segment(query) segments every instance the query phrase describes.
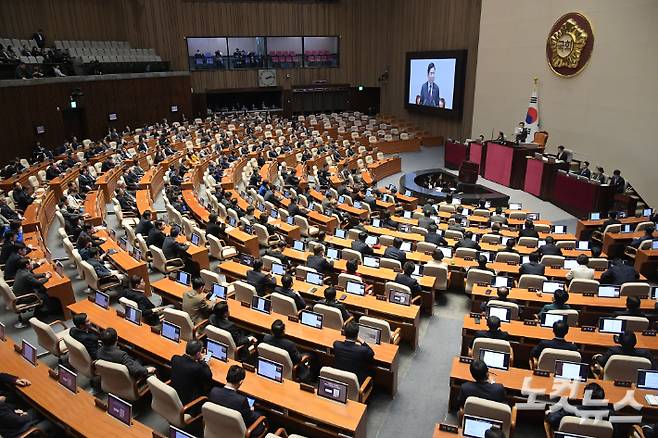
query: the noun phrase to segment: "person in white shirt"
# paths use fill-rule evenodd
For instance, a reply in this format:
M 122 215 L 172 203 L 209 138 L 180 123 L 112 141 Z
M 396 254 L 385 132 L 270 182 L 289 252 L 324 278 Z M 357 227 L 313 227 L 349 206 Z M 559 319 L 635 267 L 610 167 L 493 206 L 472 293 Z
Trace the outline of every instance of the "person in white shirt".
M 582 254 L 577 257 L 577 263 L 579 264 L 568 272 L 566 277 L 568 281 L 575 279 L 585 279 L 592 280 L 594 279 L 595 271 L 594 269 L 588 267 L 589 258 L 586 255 Z
M 66 76 L 61 70 L 58 64 L 53 67 L 53 72 L 56 77 L 66 77 Z

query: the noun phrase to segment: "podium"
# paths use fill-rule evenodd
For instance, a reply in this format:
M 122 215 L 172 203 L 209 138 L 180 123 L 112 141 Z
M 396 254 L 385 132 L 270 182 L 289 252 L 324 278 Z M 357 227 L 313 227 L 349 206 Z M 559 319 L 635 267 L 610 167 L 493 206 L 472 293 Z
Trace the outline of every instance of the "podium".
M 471 142 L 469 146 L 468 161 L 475 163 L 479 166 L 479 174 L 484 176 L 484 157 L 486 153 L 487 143 L 485 142 L 483 143 Z
M 471 184 L 475 184 L 477 181 L 479 169 L 479 166 L 475 163 L 468 161 L 464 161 L 459 169 L 459 173 L 458 180 L 463 183 Z
M 467 155 L 467 145 L 456 142 L 451 141 L 445 143 L 444 156 L 444 164 L 446 168 L 453 169 L 460 169 L 462 162 L 466 161 Z
M 555 175 L 558 170 L 568 170 L 569 164 L 565 162 L 561 162 L 549 161 L 542 156 L 526 157 L 527 161 L 526 168 L 524 185 L 523 189 L 524 191 L 542 199 L 549 199 Z
M 612 206 L 614 194 L 614 189 L 609 185 L 602 185 L 594 182 L 586 178 L 581 177 L 561 171 L 558 171 L 555 176 L 551 192 L 550 201 L 569 213 L 579 218 L 586 217 L 589 212 L 607 212 Z
M 505 186 L 517 189 L 523 189 L 527 163 L 526 156 L 531 155 L 540 149 L 537 145 L 518 145 L 511 143 L 488 142 L 486 152 L 484 176 L 487 179 Z

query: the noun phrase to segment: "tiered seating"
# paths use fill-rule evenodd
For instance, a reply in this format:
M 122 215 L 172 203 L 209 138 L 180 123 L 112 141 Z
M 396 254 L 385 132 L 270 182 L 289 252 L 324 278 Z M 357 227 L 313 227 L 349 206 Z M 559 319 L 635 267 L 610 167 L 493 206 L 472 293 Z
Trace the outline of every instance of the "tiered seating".
M 76 41 L 62 40 L 64 41 L 55 41 L 55 47 L 68 50 L 72 58 L 76 59 L 81 63 L 88 63 L 94 61 L 105 63 L 153 62 L 158 62 L 162 61 L 161 57 L 156 54 L 155 49 L 137 48 L 131 48 L 128 42 L 124 41 L 90 41 L 86 40 Z

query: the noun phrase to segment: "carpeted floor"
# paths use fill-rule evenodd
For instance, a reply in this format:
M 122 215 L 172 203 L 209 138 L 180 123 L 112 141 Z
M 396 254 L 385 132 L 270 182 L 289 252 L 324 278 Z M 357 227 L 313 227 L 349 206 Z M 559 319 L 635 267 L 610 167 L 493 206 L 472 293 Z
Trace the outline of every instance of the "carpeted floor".
M 421 317 L 420 341 L 419 347 L 415 352 L 405 345 L 400 348 L 399 392 L 393 400 L 385 393 L 375 391 L 368 406 L 367 421 L 368 438 L 430 437 L 435 423 L 443 421 L 454 423 L 457 417 L 448 413 L 449 374 L 452 358 L 459 353 L 463 315 L 468 312 L 468 298 L 458 291 L 447 291 L 435 304 L 434 317 Z M 512 200 L 523 203 L 524 209 L 541 212 L 544 219 L 569 226 L 569 230 L 575 230 L 576 219 L 558 208 L 523 192 L 507 188 L 480 178 L 479 183 L 510 195 Z M 443 147 L 425 148 L 419 152 L 402 154 L 402 173 L 420 169 L 443 167 Z M 15 329 L 16 316 L 1 306 L 0 319 L 7 327 L 7 334 L 15 340 L 25 339 L 36 345 L 36 337 L 31 328 Z M 517 435 L 530 438 L 544 436 L 541 421 L 517 423 Z M 161 432 L 166 432 L 166 422 L 156 414 L 147 409 L 137 415 L 138 420 Z M 66 254 L 57 235 L 54 221 L 47 243 L 54 259 L 66 258 Z M 65 261 L 66 273 L 72 280 L 77 300 L 86 299 L 86 286 L 77 277 L 77 272 Z M 395 184 L 399 186 L 400 173 L 382 180 L 379 185 Z M 115 217 L 110 214 L 107 219 L 108 227 L 120 229 Z M 164 210 L 161 195 L 155 202 L 155 210 Z M 52 356 L 43 356 L 43 361 L 54 366 L 57 362 Z M 162 274 L 152 272 L 151 281 L 162 278 Z M 216 268 L 217 262 L 211 262 L 211 269 Z M 160 301 L 160 297 L 154 296 L 154 301 Z

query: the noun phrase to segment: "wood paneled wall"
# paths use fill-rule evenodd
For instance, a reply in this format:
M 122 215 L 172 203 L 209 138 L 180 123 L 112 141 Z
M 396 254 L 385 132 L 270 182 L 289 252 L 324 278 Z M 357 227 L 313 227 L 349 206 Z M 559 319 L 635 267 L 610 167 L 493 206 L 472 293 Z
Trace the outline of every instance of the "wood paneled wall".
M 481 0 L 342 0 L 332 3 L 267 2 L 159 0 L 3 0 L 0 4 L 0 34 L 7 33 L 7 37 L 29 37 L 38 27 L 42 27 L 49 39 L 116 39 L 129 41 L 133 47 L 154 47 L 163 58 L 171 61 L 172 69 L 187 70 L 185 37 L 221 35 L 251 36 L 258 35 L 340 35 L 340 67 L 333 69 L 305 69 L 283 70 L 279 71 L 279 85 L 288 88 L 322 78 L 334 83 L 361 84 L 367 86 L 381 86 L 381 111 L 409 119 L 436 134 L 462 138 L 470 132 L 474 88 Z M 464 112 L 461 122 L 428 115 L 407 112 L 404 108 L 405 52 L 412 50 L 469 49 Z M 224 88 L 249 88 L 257 85 L 257 71 L 196 72 L 191 75 L 194 92 Z M 378 78 L 388 68 L 390 78 L 387 83 L 379 83 Z

